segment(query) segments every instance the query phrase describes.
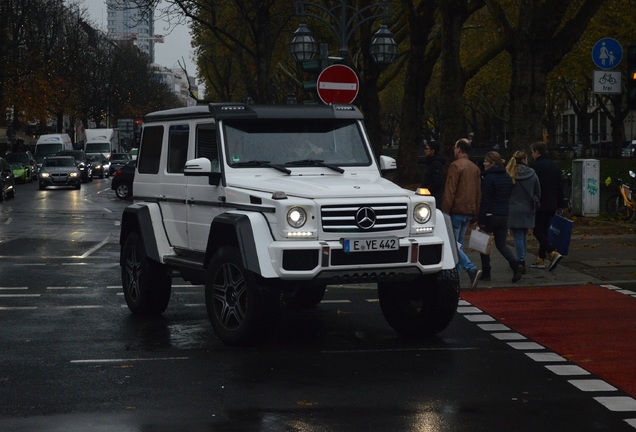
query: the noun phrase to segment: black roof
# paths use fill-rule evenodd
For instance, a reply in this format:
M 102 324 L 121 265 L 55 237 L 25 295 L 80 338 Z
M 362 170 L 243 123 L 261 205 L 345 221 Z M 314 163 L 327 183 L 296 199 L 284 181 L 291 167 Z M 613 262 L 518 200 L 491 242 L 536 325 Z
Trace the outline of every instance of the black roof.
M 149 113 L 144 118 L 144 123 L 148 123 L 175 120 L 181 120 L 203 118 L 226 119 L 342 119 L 346 118 L 353 119 L 363 119 L 362 113 L 353 105 L 338 104 L 334 105 L 252 105 L 237 103 L 212 103 L 207 106 L 198 106 L 166 110 Z

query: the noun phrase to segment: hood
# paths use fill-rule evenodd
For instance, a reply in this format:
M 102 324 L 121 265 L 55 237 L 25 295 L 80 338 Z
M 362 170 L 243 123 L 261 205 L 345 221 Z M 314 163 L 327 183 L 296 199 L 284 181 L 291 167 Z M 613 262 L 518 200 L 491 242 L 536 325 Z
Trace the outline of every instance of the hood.
M 392 196 L 392 197 L 413 195 L 412 191 L 405 190 L 393 183 L 383 178 L 378 178 L 376 173 L 372 178 L 359 173 L 356 175 L 300 175 L 261 177 L 251 176 L 235 177 L 228 183 L 228 187 L 232 187 L 270 193 L 281 191 L 290 196 L 311 199 L 327 197 L 332 198 Z
M 534 174 L 534 170 L 531 168 L 525 165 L 521 164 L 518 164 L 516 170 L 516 180 L 522 181 L 531 178 Z
M 52 174 L 66 173 L 66 174 L 77 171 L 77 168 L 73 167 L 47 167 L 43 168 L 45 172 Z

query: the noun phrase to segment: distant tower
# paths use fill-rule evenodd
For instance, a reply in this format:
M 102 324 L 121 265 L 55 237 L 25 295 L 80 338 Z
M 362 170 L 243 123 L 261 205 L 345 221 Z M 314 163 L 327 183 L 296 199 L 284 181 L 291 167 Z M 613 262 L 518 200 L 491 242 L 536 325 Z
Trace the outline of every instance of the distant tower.
M 124 0 L 105 0 L 107 8 L 107 30 L 113 39 L 122 40 L 132 40 L 137 47 L 143 52 L 148 55 L 150 62 L 154 63 L 154 10 L 145 14 L 134 3 Z

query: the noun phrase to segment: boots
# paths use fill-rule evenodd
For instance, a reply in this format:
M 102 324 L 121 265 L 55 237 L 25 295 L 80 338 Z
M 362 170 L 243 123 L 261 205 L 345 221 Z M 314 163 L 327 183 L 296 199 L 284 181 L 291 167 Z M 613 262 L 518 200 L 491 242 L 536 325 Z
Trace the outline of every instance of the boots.
M 481 281 L 488 282 L 492 281 L 491 280 L 491 267 L 483 267 L 482 270 Z
M 525 269 L 525 266 L 522 265 L 521 262 L 517 261 L 513 263 L 510 263 L 510 266 L 513 271 L 513 275 L 512 280 L 513 283 L 517 282 L 520 280 Z

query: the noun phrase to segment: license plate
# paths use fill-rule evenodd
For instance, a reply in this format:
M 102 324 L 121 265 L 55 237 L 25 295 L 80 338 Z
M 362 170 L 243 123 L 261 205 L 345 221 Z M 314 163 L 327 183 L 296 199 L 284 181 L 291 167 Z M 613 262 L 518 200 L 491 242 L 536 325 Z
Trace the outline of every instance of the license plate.
M 345 252 L 371 252 L 376 251 L 399 250 L 399 242 L 397 237 L 385 237 L 387 238 L 345 239 L 343 243 Z

